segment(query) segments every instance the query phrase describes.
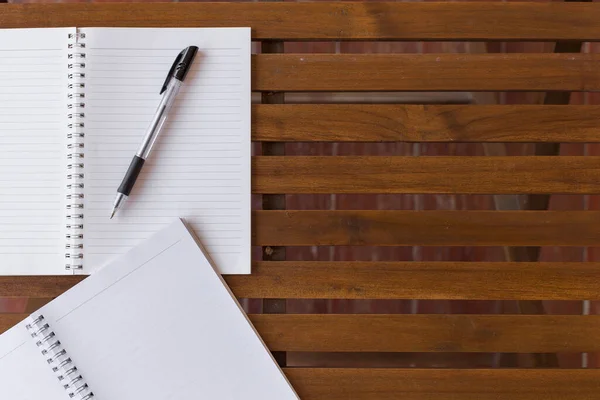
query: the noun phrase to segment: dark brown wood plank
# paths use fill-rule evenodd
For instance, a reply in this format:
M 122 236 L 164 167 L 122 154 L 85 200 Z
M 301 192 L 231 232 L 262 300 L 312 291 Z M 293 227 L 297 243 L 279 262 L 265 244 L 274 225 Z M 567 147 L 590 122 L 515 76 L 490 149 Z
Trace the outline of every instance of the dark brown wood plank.
M 63 276 L 0 276 L 0 297 L 19 297 L 42 298 L 50 298 L 58 296 L 76 284 L 82 281 L 87 276 L 77 275 L 79 276 L 68 275 Z
M 243 298 L 286 298 L 411 299 L 516 300 L 520 299 L 535 300 L 591 300 L 600 299 L 600 263 L 537 263 L 467 262 L 311 262 L 290 261 L 286 262 L 253 262 L 252 275 L 225 276 L 226 281 L 237 296 Z
M 29 298 L 27 299 L 27 303 L 24 311 L 25 313 L 30 314 L 36 311 L 47 304 L 54 299 L 51 297 L 46 297 L 44 298 Z
M 295 40 L 306 39 L 329 40 L 345 39 L 374 40 L 453 40 L 596 40 L 600 40 L 600 7 L 596 4 L 526 3 L 450 3 L 441 2 L 421 3 L 360 2 L 351 3 L 286 3 L 279 4 L 246 3 L 238 4 L 214 3 L 186 4 L 150 3 L 130 4 L 126 3 L 114 4 L 42 4 L 4 5 L 0 17 L 0 28 L 62 27 L 73 26 L 90 27 L 94 26 L 135 27 L 212 27 L 251 26 L 254 39 L 278 39 Z
M 320 315 L 256 314 L 249 317 L 271 351 L 332 352 L 509 352 L 513 353 L 550 352 L 583 352 L 600 350 L 600 345 L 596 339 L 600 330 L 600 316 L 502 315 L 347 315 L 324 314 Z M 27 314 L 0 314 L 0 334 L 26 318 Z
M 584 91 L 600 89 L 600 54 L 561 54 L 551 53 L 509 54 L 446 54 L 267 54 L 253 56 L 252 73 L 252 88 L 258 91 L 499 91 L 511 91 L 515 90 L 532 91 Z
M 491 105 L 394 105 L 372 104 L 295 104 L 291 105 L 254 105 L 253 110 L 252 140 L 270 142 L 284 141 L 297 142 L 328 141 L 344 142 L 348 141 L 379 142 L 398 141 L 415 142 L 600 142 L 600 106 Z
M 0 334 L 4 333 L 6 331 L 11 328 L 18 323 L 25 319 L 28 315 L 29 314 L 0 314 Z
M 483 157 L 441 156 L 414 157 L 394 156 L 296 156 L 292 157 L 254 157 L 252 161 L 253 169 L 252 189 L 254 193 L 433 193 L 506 194 L 548 193 L 557 194 L 600 194 L 600 157 L 558 156 Z
M 303 400 L 370 400 L 374 399 L 381 400 L 512 400 L 571 400 L 596 399 L 600 390 L 600 369 L 565 370 L 561 369 L 398 369 L 391 368 L 377 369 L 332 368 L 285 368 L 284 372 Z
M 254 223 L 252 235 L 254 245 L 281 245 L 294 246 L 317 245 L 368 245 L 401 246 L 423 245 L 430 246 L 541 246 L 546 245 L 569 246 L 596 246 L 600 241 L 600 211 L 505 211 L 309 211 L 257 211 L 253 213 Z
M 291 261 L 283 262 L 268 261 L 252 263 L 252 275 L 225 276 L 226 281 L 238 298 L 267 298 L 400 299 L 510 300 L 600 300 L 600 263 L 566 263 L 440 262 L 309 262 Z M 58 296 L 81 280 L 80 276 L 20 276 L 16 277 L 0 277 L 0 297 L 31 297 L 49 298 Z
M 426 315 L 376 315 L 372 314 L 356 315 L 325 314 L 315 315 L 264 315 L 256 314 L 249 317 L 271 351 L 347 352 L 498 352 L 521 353 L 582 352 L 599 351 L 600 316 L 562 315 Z

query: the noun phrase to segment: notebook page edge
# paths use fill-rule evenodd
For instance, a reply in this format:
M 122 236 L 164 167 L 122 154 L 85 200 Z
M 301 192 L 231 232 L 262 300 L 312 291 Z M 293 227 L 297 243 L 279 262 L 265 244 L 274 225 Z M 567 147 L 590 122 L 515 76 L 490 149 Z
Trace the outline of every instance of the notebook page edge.
M 291 383 L 283 371 L 259 333 L 253 324 L 245 311 L 223 277 L 214 266 L 213 262 L 197 236 L 190 225 L 185 222 L 185 220 L 182 220 L 184 226 L 198 246 L 200 250 L 208 261 L 212 268 L 213 272 L 218 278 L 223 285 L 250 327 L 270 357 L 272 361 L 277 367 L 279 371 L 293 392 L 295 396 L 299 399 L 298 395 Z

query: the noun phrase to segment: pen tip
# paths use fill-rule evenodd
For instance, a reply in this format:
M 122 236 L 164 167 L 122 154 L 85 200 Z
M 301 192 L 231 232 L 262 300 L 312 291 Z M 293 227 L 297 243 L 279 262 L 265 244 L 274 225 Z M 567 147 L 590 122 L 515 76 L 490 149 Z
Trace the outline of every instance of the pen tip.
M 114 217 L 116 210 L 117 209 L 113 209 L 111 213 L 110 218 L 111 219 Z

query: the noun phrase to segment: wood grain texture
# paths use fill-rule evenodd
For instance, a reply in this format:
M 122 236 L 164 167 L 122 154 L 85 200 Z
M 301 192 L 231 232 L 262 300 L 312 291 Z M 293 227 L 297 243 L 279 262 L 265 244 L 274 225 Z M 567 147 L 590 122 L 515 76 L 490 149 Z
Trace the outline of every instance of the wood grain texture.
M 290 246 L 323 245 L 441 246 L 541 246 L 546 245 L 569 246 L 596 246 L 600 241 L 600 211 L 505 211 L 319 211 L 289 211 L 257 211 L 253 213 L 254 223 L 252 235 L 254 245 L 269 245 Z
M 292 105 L 255 105 L 252 110 L 253 116 L 252 126 L 253 140 L 271 142 L 285 141 L 296 142 L 328 141 L 343 142 L 393 142 L 397 141 L 414 142 L 600 142 L 600 106 L 492 105 L 432 105 L 330 104 L 296 104 Z
M 0 334 L 4 333 L 6 331 L 14 326 L 18 323 L 25 319 L 28 315 L 29 314 L 0 314 Z
M 347 352 L 493 352 L 526 353 L 575 352 L 599 351 L 600 316 L 554 315 L 389 315 L 382 314 L 346 315 L 335 314 L 307 315 L 264 315 L 256 314 L 249 317 L 271 351 Z
M 600 300 L 600 263 L 550 263 L 456 262 L 335 262 L 266 261 L 252 263 L 252 275 L 236 275 L 224 277 L 236 296 L 242 298 L 372 299 L 436 299 L 473 300 Z M 0 297 L 32 297 L 49 298 L 58 296 L 84 278 L 80 276 L 20 276 L 16 277 L 0 277 Z
M 548 53 L 510 54 L 446 54 L 266 54 L 253 56 L 252 71 L 252 89 L 259 91 L 511 91 L 515 90 L 530 91 L 583 91 L 600 89 L 600 54 L 564 54 Z
M 536 263 L 468 262 L 340 262 L 289 261 L 285 262 L 254 262 L 251 275 L 226 276 L 225 279 L 237 297 L 246 298 L 322 298 L 345 299 L 405 299 L 524 300 L 569 300 L 600 299 L 600 263 Z
M 600 350 L 597 338 L 600 331 L 600 316 L 496 315 L 379 315 L 367 314 L 363 315 L 253 314 L 250 319 L 271 351 L 332 352 L 504 352 L 519 353 L 542 352 L 583 352 Z M 0 314 L 0 334 L 26 318 L 28 314 Z
M 237 4 L 210 3 L 190 4 L 164 4 L 160 3 L 128 4 L 42 4 L 4 5 L 0 17 L 0 28 L 64 27 L 70 26 L 99 27 L 214 27 L 249 26 L 253 28 L 253 38 L 297 40 L 304 39 L 329 40 L 345 39 L 370 40 L 376 39 L 389 40 L 546 40 L 600 40 L 600 28 L 597 23 L 600 18 L 600 8 L 597 4 L 527 3 L 392 3 L 388 2 L 348 3 L 285 3 L 278 4 L 247 3 Z
M 600 157 L 560 156 L 479 157 L 441 156 L 414 157 L 410 156 L 314 156 L 272 157 L 252 157 L 253 174 L 252 189 L 254 193 L 417 193 L 514 194 L 545 193 L 600 194 Z
M 284 372 L 303 400 L 398 400 L 530 400 L 571 400 L 596 399 L 600 390 L 600 369 L 579 370 L 549 369 L 398 369 L 391 368 L 377 369 L 332 368 L 286 368 Z
M 87 277 L 81 275 L 75 276 L 63 275 L 65 276 L 0 276 L 0 297 L 18 297 L 41 298 L 50 298 L 58 296 Z

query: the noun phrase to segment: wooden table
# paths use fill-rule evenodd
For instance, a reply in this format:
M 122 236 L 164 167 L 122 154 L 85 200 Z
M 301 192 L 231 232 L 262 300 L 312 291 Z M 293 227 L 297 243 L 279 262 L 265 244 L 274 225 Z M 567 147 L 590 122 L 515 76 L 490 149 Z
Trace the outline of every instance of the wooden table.
M 597 142 L 600 137 L 600 106 L 540 105 L 480 105 L 284 104 L 284 92 L 345 91 L 548 91 L 564 93 L 600 89 L 600 57 L 595 54 L 283 54 L 283 41 L 397 40 L 532 41 L 600 41 L 600 4 L 554 3 L 285 3 L 0 5 L 0 28 L 81 26 L 182 27 L 250 26 L 263 51 L 252 59 L 252 89 L 262 94 L 262 104 L 253 107 L 252 139 L 262 144 L 262 155 L 253 158 L 253 193 L 263 196 L 263 209 L 253 213 L 253 244 L 263 248 L 263 261 L 254 263 L 252 276 L 226 277 L 237 297 L 264 299 L 264 314 L 250 316 L 279 362 L 286 368 L 285 352 L 460 352 L 543 353 L 600 351 L 600 320 L 598 316 L 504 315 L 285 315 L 285 299 L 324 299 L 596 300 L 600 298 L 600 264 L 590 263 L 491 262 L 338 262 L 285 261 L 287 246 L 333 245 L 424 246 L 594 246 L 600 243 L 600 213 L 591 211 L 466 211 L 286 210 L 285 194 L 348 193 L 591 194 L 600 192 L 600 157 L 571 156 L 471 157 L 401 157 L 365 156 L 297 157 L 285 155 L 284 142 L 402 141 L 407 142 Z M 600 398 L 600 372 L 595 369 L 516 369 L 306 368 L 283 369 L 303 399 L 511 400 Z M 0 277 L 0 297 L 53 298 L 79 281 L 80 277 Z M 0 332 L 24 316 L 0 314 Z

